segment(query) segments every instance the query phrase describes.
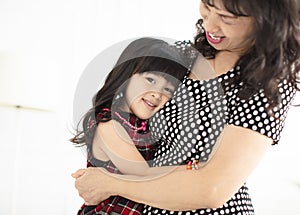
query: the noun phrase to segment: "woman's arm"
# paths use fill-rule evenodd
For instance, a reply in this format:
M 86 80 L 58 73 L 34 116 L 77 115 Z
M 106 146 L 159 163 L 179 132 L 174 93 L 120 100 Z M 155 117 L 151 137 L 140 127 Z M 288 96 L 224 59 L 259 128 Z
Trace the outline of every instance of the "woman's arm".
M 135 175 L 140 176 L 151 176 L 164 174 L 168 173 L 176 167 L 169 166 L 159 167 L 150 167 L 138 150 L 132 141 L 125 129 L 119 123 L 114 120 L 109 121 L 104 123 L 100 123 L 97 128 L 93 142 L 93 154 L 96 158 L 100 159 L 102 158 L 97 157 L 98 154 L 103 155 L 103 152 L 114 164 L 123 174 Z
M 74 174 L 73 177 L 78 177 L 75 183 L 81 197 L 83 197 L 87 204 L 93 204 L 97 203 L 111 195 L 120 195 L 132 200 L 161 208 L 173 210 L 189 210 L 201 208 L 217 208 L 221 206 L 232 197 L 243 184 L 262 158 L 264 154 L 273 141 L 271 139 L 255 131 L 237 126 L 229 125 L 224 130 L 218 141 L 219 147 L 208 164 L 196 171 L 173 171 L 166 175 L 150 180 L 138 181 L 120 179 L 104 173 L 95 168 L 85 170 L 81 170 Z

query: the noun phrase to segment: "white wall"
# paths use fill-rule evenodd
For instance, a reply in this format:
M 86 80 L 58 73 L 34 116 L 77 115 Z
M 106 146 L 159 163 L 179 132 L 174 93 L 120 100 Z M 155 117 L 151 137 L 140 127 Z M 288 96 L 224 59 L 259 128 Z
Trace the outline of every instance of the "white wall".
M 73 99 L 77 83 L 83 71 L 93 58 L 103 50 L 115 43 L 123 40 L 141 36 L 159 36 L 182 40 L 193 38 L 195 31 L 194 24 L 198 17 L 198 7 L 199 1 L 165 0 L 61 0 L 44 1 L 32 0 L 25 1 L 17 0 L 1 0 L 0 5 L 0 105 L 0 128 L 1 134 L 0 169 L 1 173 L 0 188 L 0 214 L 14 215 L 21 214 L 33 215 L 38 214 L 75 214 L 82 202 L 74 188 L 74 182 L 70 176 L 74 170 L 85 166 L 85 157 L 81 150 L 72 146 L 68 141 L 71 136 L 73 103 Z M 293 109 L 281 144 L 271 149 L 270 153 L 251 178 L 249 183 L 254 197 L 258 214 L 283 214 L 278 212 L 287 206 L 291 207 L 289 214 L 294 215 L 299 208 L 300 189 L 293 185 L 294 181 L 300 181 L 299 174 L 299 159 L 297 155 L 299 148 L 296 133 L 296 123 L 299 118 L 299 109 Z M 25 109 L 15 109 L 15 105 L 26 107 Z M 265 213 L 264 209 L 273 210 Z M 272 192 L 271 198 L 268 193 Z

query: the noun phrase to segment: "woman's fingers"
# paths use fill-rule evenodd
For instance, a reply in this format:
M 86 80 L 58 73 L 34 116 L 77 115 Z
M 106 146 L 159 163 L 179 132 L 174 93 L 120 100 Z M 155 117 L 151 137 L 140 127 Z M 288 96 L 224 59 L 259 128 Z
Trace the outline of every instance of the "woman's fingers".
M 86 170 L 87 169 L 80 169 L 70 175 L 72 176 L 72 177 L 76 179 L 80 177 L 84 174 L 85 174 Z

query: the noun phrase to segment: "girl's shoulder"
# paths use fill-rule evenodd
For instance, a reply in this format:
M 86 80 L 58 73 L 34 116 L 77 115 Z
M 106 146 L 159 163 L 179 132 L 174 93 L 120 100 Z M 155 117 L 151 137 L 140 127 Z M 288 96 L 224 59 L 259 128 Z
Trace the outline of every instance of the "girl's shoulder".
M 101 139 L 101 142 L 113 142 L 117 143 L 122 140 L 123 141 L 124 140 L 128 141 L 131 140 L 128 135 L 128 132 L 120 122 L 114 119 L 112 119 L 106 122 L 99 123 L 97 127 L 95 137 L 97 137 Z

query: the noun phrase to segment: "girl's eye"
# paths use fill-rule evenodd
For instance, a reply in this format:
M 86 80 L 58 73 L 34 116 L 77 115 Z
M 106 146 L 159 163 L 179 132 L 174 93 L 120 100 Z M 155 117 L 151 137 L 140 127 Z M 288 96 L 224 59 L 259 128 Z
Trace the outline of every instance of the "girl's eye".
M 168 94 L 173 95 L 174 91 L 175 90 L 167 87 L 163 89 L 165 90 L 164 91 Z
M 146 79 L 149 83 L 154 84 L 155 84 L 155 80 L 154 79 L 150 77 L 146 77 Z

